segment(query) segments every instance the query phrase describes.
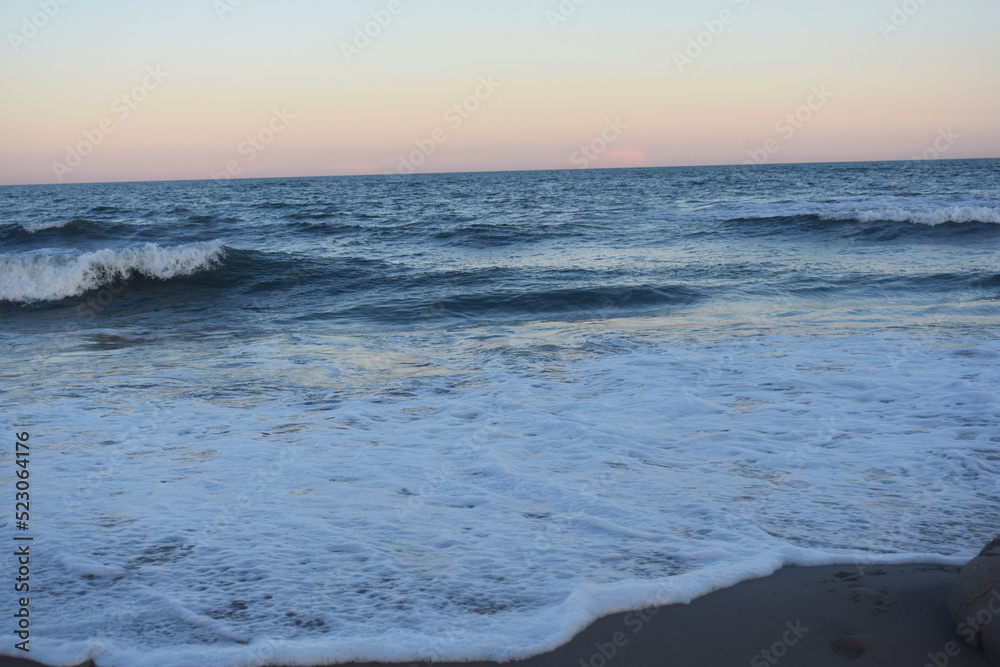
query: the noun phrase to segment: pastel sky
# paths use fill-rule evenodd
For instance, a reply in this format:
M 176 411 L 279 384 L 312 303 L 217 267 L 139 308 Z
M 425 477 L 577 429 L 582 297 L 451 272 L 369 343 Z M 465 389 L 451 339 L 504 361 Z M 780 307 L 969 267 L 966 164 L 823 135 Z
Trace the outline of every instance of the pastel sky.
M 0 184 L 200 179 L 229 175 L 252 177 L 603 167 L 911 159 L 915 157 L 1000 157 L 1000 4 L 994 0 L 68 0 L 4 0 L 0 7 Z

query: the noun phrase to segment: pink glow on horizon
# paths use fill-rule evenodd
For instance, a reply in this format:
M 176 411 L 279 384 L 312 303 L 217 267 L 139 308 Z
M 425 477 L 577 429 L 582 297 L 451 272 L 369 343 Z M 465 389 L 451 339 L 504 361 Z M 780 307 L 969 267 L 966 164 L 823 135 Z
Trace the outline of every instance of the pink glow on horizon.
M 925 152 L 948 127 L 958 136 L 941 158 L 1000 157 L 1000 55 L 992 28 L 1000 19 L 1000 5 L 993 0 L 967 0 L 968 6 L 927 3 L 900 29 L 884 37 L 877 24 L 888 12 L 866 0 L 807 5 L 786 0 L 748 5 L 681 73 L 671 58 L 718 13 L 680 0 L 632 0 L 588 6 L 553 30 L 536 2 L 514 0 L 498 5 L 420 0 L 348 63 L 338 45 L 371 17 L 363 6 L 305 0 L 294 13 L 273 0 L 256 0 L 220 17 L 207 6 L 131 3 L 125 16 L 111 3 L 67 4 L 61 14 L 16 52 L 0 50 L 0 78 L 8 104 L 0 105 L 0 184 L 208 178 L 231 165 L 239 178 L 397 173 L 401 161 L 427 146 L 416 172 L 566 169 L 582 166 L 571 157 L 603 133 L 606 120 L 620 118 L 628 127 L 587 163 L 589 168 L 740 164 L 769 144 L 768 163 L 910 159 Z M 835 94 L 790 134 L 781 119 L 808 104 L 814 87 L 825 87 Z M 115 125 L 68 174 L 53 170 L 106 120 Z M 17 26 L 38 0 L 10 0 L 0 6 L 0 24 Z M 269 128 L 276 108 L 295 116 L 277 133 Z M 137 95 L 124 115 L 121 97 Z M 149 76 L 161 66 L 165 80 Z M 246 147 L 255 136 L 260 148 Z

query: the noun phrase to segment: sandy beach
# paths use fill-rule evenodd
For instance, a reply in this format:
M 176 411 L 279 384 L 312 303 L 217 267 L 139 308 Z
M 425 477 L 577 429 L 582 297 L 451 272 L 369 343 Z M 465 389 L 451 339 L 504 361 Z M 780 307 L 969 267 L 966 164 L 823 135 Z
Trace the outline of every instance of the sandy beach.
M 984 667 L 993 664 L 985 656 L 969 647 L 955 631 L 944 600 L 958 573 L 958 568 L 935 565 L 869 566 L 848 565 L 805 568 L 786 568 L 772 576 L 746 582 L 683 605 L 612 615 L 598 620 L 568 644 L 550 653 L 512 664 L 527 667 L 598 667 L 623 666 L 692 667 L 749 665 L 755 667 L 779 665 L 815 667 L 840 666 Z M 0 665 L 26 667 L 38 663 L 2 657 Z M 462 663 L 468 667 L 484 667 L 492 663 Z M 408 663 L 408 667 L 421 667 L 430 663 Z M 362 667 L 377 667 L 373 662 Z

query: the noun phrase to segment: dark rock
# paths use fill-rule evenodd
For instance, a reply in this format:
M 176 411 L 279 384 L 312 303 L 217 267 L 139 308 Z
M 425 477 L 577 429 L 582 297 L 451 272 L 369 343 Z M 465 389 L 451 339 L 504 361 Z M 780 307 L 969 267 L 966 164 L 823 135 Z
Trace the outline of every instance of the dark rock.
M 984 547 L 984 549 L 980 552 L 979 556 L 1000 556 L 1000 535 Z
M 986 545 L 981 553 L 964 567 L 948 596 L 947 604 L 960 636 L 975 648 L 982 648 L 993 660 L 1000 660 L 1000 536 Z

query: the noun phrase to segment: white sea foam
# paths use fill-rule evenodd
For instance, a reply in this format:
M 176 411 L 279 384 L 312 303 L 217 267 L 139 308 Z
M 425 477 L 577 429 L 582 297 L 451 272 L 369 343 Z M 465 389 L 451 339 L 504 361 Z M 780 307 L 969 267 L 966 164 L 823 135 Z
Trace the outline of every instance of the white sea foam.
M 79 295 L 135 273 L 150 278 L 168 279 L 187 275 L 216 266 L 224 256 L 224 246 L 220 240 L 169 247 L 162 247 L 149 242 L 142 248 L 107 249 L 75 255 L 35 252 L 0 255 L 0 301 L 29 302 L 57 300 Z
M 64 219 L 62 220 L 49 221 L 33 223 L 23 223 L 21 228 L 30 233 L 36 233 L 36 232 L 48 229 L 56 229 L 64 227 L 75 220 L 69 219 Z
M 69 571 L 74 572 L 86 577 L 93 577 L 98 578 L 123 576 L 125 573 L 123 569 L 104 566 L 89 559 L 67 555 L 61 555 L 58 558 L 60 564 Z
M 46 612 L 32 618 L 32 657 L 55 665 L 89 660 L 120 667 L 254 667 L 272 664 L 323 664 L 349 660 L 510 659 L 553 649 L 602 614 L 691 599 L 790 564 L 965 562 L 992 533 L 987 518 L 1000 507 L 1000 465 L 995 456 L 1000 403 L 997 341 L 896 339 L 877 336 L 767 337 L 641 344 L 623 334 L 591 334 L 582 329 L 557 336 L 453 336 L 447 342 L 392 336 L 283 338 L 229 346 L 205 360 L 201 348 L 131 347 L 127 358 L 108 350 L 46 357 L 13 399 L 0 394 L 0 412 L 32 427 L 33 532 L 40 547 L 31 562 L 45 577 L 37 595 Z M 104 385 L 65 384 L 97 363 Z
M 1000 208 L 976 206 L 954 206 L 950 207 L 914 209 L 898 207 L 889 207 L 873 209 L 856 209 L 852 211 L 834 211 L 821 213 L 820 218 L 827 220 L 854 220 L 862 222 L 906 222 L 931 226 L 935 226 L 947 223 L 968 223 L 972 222 L 1000 224 Z

